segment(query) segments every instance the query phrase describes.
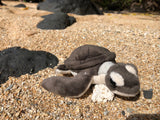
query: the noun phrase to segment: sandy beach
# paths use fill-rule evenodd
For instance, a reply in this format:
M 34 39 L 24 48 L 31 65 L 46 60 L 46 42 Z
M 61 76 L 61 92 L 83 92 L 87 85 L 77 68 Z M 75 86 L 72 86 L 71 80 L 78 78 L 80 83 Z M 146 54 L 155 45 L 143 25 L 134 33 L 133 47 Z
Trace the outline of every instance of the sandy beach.
M 48 30 L 37 28 L 37 24 L 43 20 L 42 16 L 52 14 L 51 12 L 36 10 L 37 4 L 33 3 L 14 2 L 4 1 L 7 6 L 0 6 L 0 51 L 12 47 L 19 46 L 31 50 L 40 50 L 49 52 L 55 55 L 59 60 L 59 64 L 63 62 L 70 54 L 73 50 L 82 45 L 89 44 L 101 46 L 106 48 L 116 53 L 116 61 L 118 62 L 131 63 L 137 65 L 141 87 L 140 92 L 140 97 L 137 99 L 130 100 L 115 96 L 114 100 L 103 103 L 95 103 L 91 101 L 92 89 L 89 90 L 83 97 L 78 99 L 58 96 L 43 89 L 40 84 L 44 79 L 56 75 L 55 72 L 56 66 L 54 69 L 48 68 L 42 70 L 37 73 L 30 75 L 31 74 L 26 74 L 19 77 L 10 77 L 0 88 L 0 118 L 3 120 L 50 120 L 54 119 L 67 120 L 71 119 L 80 120 L 121 120 L 130 119 L 137 120 L 139 116 L 144 118 L 143 120 L 150 118 L 156 118 L 160 117 L 160 15 L 144 13 L 130 13 L 126 12 L 125 14 L 109 13 L 104 13 L 104 15 L 85 15 L 85 16 L 70 14 L 69 15 L 76 18 L 76 22 L 65 29 L 59 30 Z M 146 99 L 143 95 L 143 90 L 147 90 L 149 89 L 153 89 L 153 95 L 152 99 Z M 25 4 L 28 8 L 15 8 L 13 6 L 21 3 Z M 10 86 L 11 90 L 5 90 Z

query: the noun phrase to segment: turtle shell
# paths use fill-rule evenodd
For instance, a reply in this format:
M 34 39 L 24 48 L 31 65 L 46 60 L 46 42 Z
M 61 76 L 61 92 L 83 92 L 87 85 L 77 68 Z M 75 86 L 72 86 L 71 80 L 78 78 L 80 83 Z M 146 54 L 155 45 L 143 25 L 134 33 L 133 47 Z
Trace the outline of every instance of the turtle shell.
M 96 66 L 97 65 L 99 65 L 106 61 L 114 61 L 115 63 L 115 58 L 116 56 L 114 52 L 111 52 L 107 49 L 106 48 L 92 45 L 84 45 L 82 46 L 81 46 L 74 50 L 69 57 L 70 58 L 68 58 L 64 61 L 64 65 L 65 65 L 67 69 L 74 70 L 81 70 Z

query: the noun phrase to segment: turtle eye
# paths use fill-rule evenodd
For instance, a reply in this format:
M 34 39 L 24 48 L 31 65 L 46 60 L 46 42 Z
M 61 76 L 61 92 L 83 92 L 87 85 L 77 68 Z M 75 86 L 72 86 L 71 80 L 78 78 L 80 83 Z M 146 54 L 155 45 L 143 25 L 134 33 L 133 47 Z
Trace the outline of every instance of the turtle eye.
M 116 83 L 111 79 L 113 78 L 110 78 L 110 82 L 114 88 L 115 86 L 116 88 Z

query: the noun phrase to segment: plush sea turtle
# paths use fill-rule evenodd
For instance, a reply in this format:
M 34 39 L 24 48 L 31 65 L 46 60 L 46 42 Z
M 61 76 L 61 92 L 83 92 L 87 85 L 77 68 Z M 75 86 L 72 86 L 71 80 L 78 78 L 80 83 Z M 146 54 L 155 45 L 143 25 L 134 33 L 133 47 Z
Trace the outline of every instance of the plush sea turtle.
M 64 74 L 68 74 L 69 73 L 73 74 L 73 77 L 59 76 L 54 76 L 46 79 L 41 83 L 42 87 L 49 91 L 62 96 L 74 97 L 76 98 L 80 97 L 85 94 L 88 89 L 90 88 L 91 84 L 104 84 L 112 93 L 128 97 L 133 97 L 137 95 L 139 93 L 140 85 L 138 77 L 138 72 L 136 66 L 132 64 L 116 63 L 115 58 L 116 56 L 114 52 L 110 52 L 107 48 L 91 45 L 85 45 L 79 47 L 72 52 L 69 58 L 67 58 L 64 62 L 64 64 L 59 65 L 57 68 L 57 72 Z

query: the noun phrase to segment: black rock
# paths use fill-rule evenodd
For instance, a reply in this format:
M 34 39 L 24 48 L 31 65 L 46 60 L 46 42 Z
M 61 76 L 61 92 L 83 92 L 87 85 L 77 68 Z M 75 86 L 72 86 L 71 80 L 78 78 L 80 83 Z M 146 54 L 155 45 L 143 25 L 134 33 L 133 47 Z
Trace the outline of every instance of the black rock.
M 1 84 L 7 81 L 9 76 L 13 76 L 18 77 L 22 75 L 27 73 L 32 74 L 37 72 L 40 70 L 44 69 L 48 67 L 52 68 L 58 64 L 58 58 L 54 55 L 48 52 L 42 51 L 30 51 L 26 49 L 18 47 L 11 47 L 13 48 L 9 48 L 2 51 L 0 51 L 0 84 Z
M 100 10 L 89 0 L 45 0 L 45 1 L 38 4 L 37 9 L 42 10 L 50 11 L 51 12 L 55 12 L 53 13 L 57 12 L 72 13 L 81 15 L 92 14 L 102 14 L 102 12 L 100 12 Z
M 148 89 L 150 90 L 143 90 L 143 92 L 144 98 L 148 99 L 152 99 L 153 93 L 153 89 Z
M 130 11 L 133 12 L 146 12 L 146 11 L 141 3 L 134 2 L 131 4 Z
M 74 102 L 70 101 L 69 101 L 65 104 L 70 105 Z
M 123 111 L 121 112 L 124 117 L 125 115 L 125 111 Z
M 137 114 L 132 114 L 128 116 L 127 117 L 125 120 L 160 120 L 160 114 L 156 113 L 158 114 L 146 114 L 148 113 L 144 114 L 141 113 Z
M 2 5 L 7 6 L 5 4 L 1 2 L 1 0 L 0 1 L 0 6 L 4 6 Z
M 16 7 L 26 8 L 26 5 L 22 4 L 18 4 L 18 5 L 13 6 Z
M 76 19 L 73 17 L 67 15 L 66 13 L 59 12 L 57 13 L 44 16 L 41 16 L 45 19 L 39 23 L 38 23 L 37 27 L 41 29 L 64 29 L 69 26 L 73 24 L 75 21 L 76 23 Z

